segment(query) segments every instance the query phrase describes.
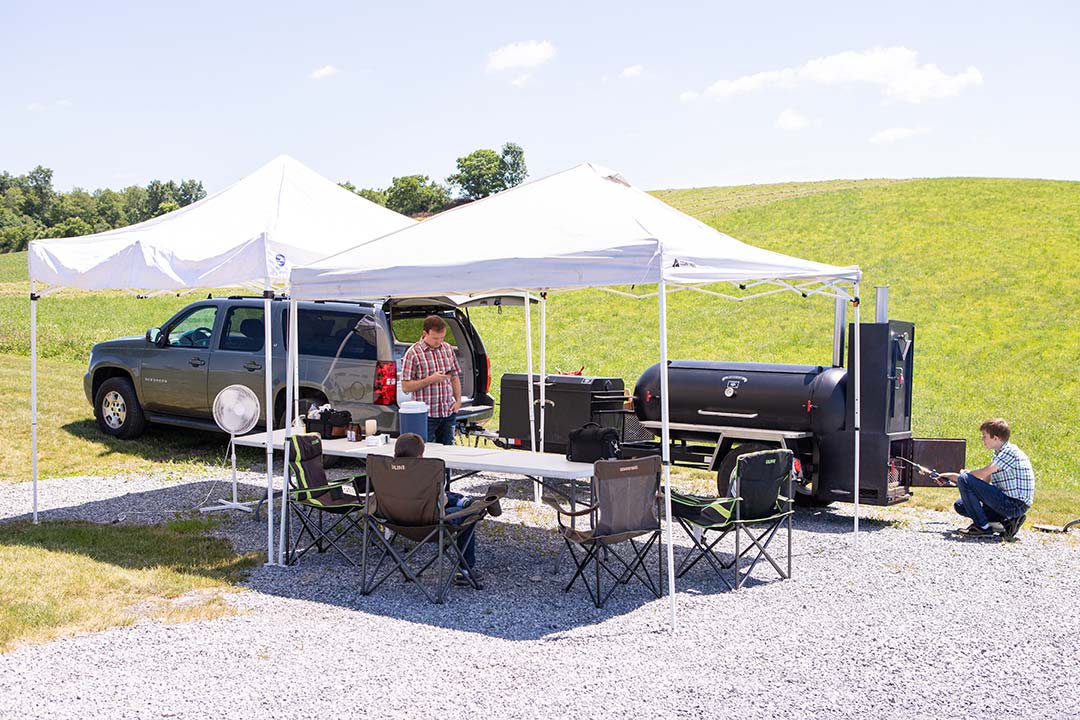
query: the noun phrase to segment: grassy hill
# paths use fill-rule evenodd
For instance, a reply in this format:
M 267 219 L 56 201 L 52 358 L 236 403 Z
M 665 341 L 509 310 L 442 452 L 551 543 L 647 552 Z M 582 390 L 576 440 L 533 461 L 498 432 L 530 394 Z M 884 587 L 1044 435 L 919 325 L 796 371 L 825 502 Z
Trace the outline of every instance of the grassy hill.
M 891 316 L 917 323 L 913 423 L 918 436 L 967 437 L 970 465 L 982 464 L 989 458 L 977 440 L 977 424 L 988 416 L 1004 416 L 1013 424 L 1015 441 L 1031 455 L 1039 478 L 1038 505 L 1053 519 L 1080 514 L 1080 454 L 1072 440 L 1080 421 L 1080 323 L 1080 276 L 1073 269 L 1080 261 L 1080 183 L 1026 180 L 941 179 L 901 181 L 850 181 L 657 191 L 656 196 L 747 243 L 824 262 L 860 265 L 864 273 L 864 307 L 872 313 L 874 284 L 891 286 Z M 61 434 L 65 440 L 42 461 L 44 474 L 145 468 L 170 453 L 146 448 L 174 440 L 155 433 L 140 449 L 100 441 L 85 422 L 91 414 L 79 387 L 90 343 L 101 339 L 142 332 L 188 302 L 192 297 L 139 300 L 117 293 L 87 295 L 67 292 L 48 297 L 38 306 L 42 355 L 52 359 L 44 382 L 61 389 L 43 400 L 42 436 Z M 670 351 L 673 358 L 825 363 L 831 358 L 832 301 L 784 294 L 739 304 L 684 291 L 669 299 Z M 634 301 L 595 290 L 553 295 L 549 302 L 548 367 L 624 376 L 629 384 L 657 357 L 657 312 L 655 300 Z M 22 413 L 7 412 L 8 448 L 20 446 L 24 435 L 28 311 L 25 254 L 0 256 L 0 350 L 8 370 L 0 375 L 0 394 L 7 408 L 24 408 Z M 486 309 L 472 313 L 493 357 L 495 375 L 524 370 L 522 311 Z M 0 457 L 0 478 L 26 477 L 24 459 Z M 198 434 L 175 456 L 181 465 L 198 459 Z M 940 505 L 946 494 L 919 493 Z M 69 425 L 83 430 L 77 433 L 57 429 Z

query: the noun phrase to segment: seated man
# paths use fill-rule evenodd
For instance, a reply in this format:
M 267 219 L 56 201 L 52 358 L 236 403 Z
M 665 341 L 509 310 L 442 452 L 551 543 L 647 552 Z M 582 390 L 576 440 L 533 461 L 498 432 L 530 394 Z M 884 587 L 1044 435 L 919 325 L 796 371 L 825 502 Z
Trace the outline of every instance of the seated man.
M 423 457 L 425 442 L 419 435 L 412 433 L 403 433 L 396 441 L 394 451 L 394 457 Z M 475 569 L 475 523 L 468 530 L 458 536 L 458 544 L 473 580 L 479 585 L 479 577 Z M 445 510 L 448 514 L 455 511 L 468 506 L 473 498 L 451 491 L 447 490 Z M 502 513 L 500 503 L 496 502 L 488 508 L 488 515 L 497 516 Z M 462 585 L 470 584 L 460 570 L 454 580 L 455 584 Z
M 961 496 L 954 506 L 958 513 L 973 520 L 972 525 L 960 532 L 969 536 L 987 536 L 999 533 L 1006 539 L 1013 538 L 1026 519 L 1026 512 L 1033 502 L 1035 480 L 1032 465 L 1026 454 L 1010 442 L 1010 427 L 1004 419 L 996 418 L 983 422 L 980 429 L 984 446 L 994 453 L 991 463 L 982 468 L 954 473 L 941 473 L 942 477 L 955 480 Z

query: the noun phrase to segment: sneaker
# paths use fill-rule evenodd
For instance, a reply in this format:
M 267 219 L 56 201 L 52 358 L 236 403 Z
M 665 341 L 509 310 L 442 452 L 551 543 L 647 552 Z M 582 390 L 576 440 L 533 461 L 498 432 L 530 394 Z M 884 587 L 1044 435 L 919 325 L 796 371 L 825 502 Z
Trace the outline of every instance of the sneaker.
M 1005 539 L 1014 539 L 1019 530 L 1026 520 L 1026 514 L 1022 514 L 1021 516 L 1007 520 L 1004 524 L 1005 529 L 1002 535 Z
M 993 535 L 993 532 L 989 529 L 984 529 L 974 524 L 969 527 L 959 531 L 959 534 L 966 537 L 989 537 Z
M 1002 523 L 998 522 L 989 522 L 988 525 L 987 531 L 993 534 L 1004 534 L 1006 529 Z
M 482 590 L 483 586 L 480 581 L 479 573 L 474 569 L 466 571 L 459 570 L 455 574 L 453 582 L 455 586 L 463 587 L 466 586 L 475 586 L 475 589 Z

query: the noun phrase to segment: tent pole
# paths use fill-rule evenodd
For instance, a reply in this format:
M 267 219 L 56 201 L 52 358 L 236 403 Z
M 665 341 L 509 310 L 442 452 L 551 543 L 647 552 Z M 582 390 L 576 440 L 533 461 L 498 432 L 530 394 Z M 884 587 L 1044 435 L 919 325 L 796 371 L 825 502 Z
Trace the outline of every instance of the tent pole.
M 272 304 L 273 292 L 268 282 L 263 294 L 264 304 L 264 375 L 265 401 L 264 405 L 266 430 L 265 443 L 267 488 L 267 565 L 274 565 L 274 540 L 273 527 L 274 523 L 273 512 L 274 507 L 273 500 L 273 414 L 272 341 Z
M 658 296 L 659 305 L 660 341 L 662 431 L 661 437 L 662 462 L 664 470 L 664 496 L 666 525 L 667 569 L 669 588 L 670 617 L 672 632 L 676 627 L 675 574 L 672 529 L 673 522 L 672 518 L 670 476 L 670 448 L 669 385 L 666 303 L 666 284 L 661 273 Z
M 292 352 L 296 339 L 293 331 L 297 326 L 295 322 L 296 301 L 290 297 L 289 303 L 286 354 L 286 385 L 285 408 L 285 434 L 283 462 L 283 486 L 284 490 L 281 503 L 281 514 L 279 523 L 278 564 L 284 565 L 286 561 L 285 555 L 288 494 L 291 478 L 291 469 L 289 464 L 291 449 L 292 424 L 294 416 L 292 399 L 295 387 L 294 382 L 295 361 Z
M 539 396 L 539 425 L 540 429 L 539 436 L 539 452 L 543 453 L 545 449 L 546 407 L 546 380 L 547 376 L 546 363 L 546 297 L 547 293 L 542 291 L 540 295 L 540 364 L 539 373 L 540 377 Z
M 30 369 L 31 379 L 31 442 L 32 500 L 32 524 L 39 524 L 38 511 L 38 451 L 37 428 L 37 301 L 39 297 L 36 292 L 35 280 L 30 279 L 30 341 L 31 363 Z
M 527 384 L 527 396 L 529 416 L 529 428 L 530 432 L 529 443 L 530 450 L 536 452 L 535 396 L 533 378 L 533 353 L 531 319 L 531 293 L 523 293 L 525 317 Z M 542 502 L 542 489 L 538 481 L 534 485 L 534 501 L 538 503 Z
M 859 282 L 857 281 L 852 285 L 855 298 L 854 305 L 854 320 L 855 324 L 853 361 L 854 385 L 854 518 L 853 522 L 854 544 L 858 546 L 860 500 L 860 448 L 861 408 L 861 333 L 859 290 Z

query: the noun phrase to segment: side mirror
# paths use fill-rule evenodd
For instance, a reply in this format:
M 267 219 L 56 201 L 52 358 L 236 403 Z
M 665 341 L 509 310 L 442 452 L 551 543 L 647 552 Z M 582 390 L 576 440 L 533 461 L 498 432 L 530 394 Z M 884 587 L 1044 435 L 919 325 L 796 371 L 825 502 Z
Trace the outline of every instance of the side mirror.
M 164 338 L 159 328 L 154 327 L 147 330 L 145 337 L 146 341 L 159 347 L 161 346 Z

